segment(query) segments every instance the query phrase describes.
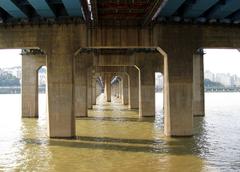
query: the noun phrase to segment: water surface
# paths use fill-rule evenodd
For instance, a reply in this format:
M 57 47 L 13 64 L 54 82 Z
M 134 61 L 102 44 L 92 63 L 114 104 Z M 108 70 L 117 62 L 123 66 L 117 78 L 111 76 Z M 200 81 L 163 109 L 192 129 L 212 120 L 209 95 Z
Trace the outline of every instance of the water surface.
M 125 171 L 138 172 L 142 171 L 146 172 L 163 171 L 239 171 L 240 167 L 240 149 L 239 145 L 240 141 L 240 93 L 206 93 L 206 116 L 194 118 L 194 137 L 188 138 L 168 138 L 163 135 L 162 94 L 157 92 L 156 96 L 157 104 L 156 108 L 157 114 L 156 118 L 148 118 L 138 119 L 138 111 L 129 111 L 127 106 L 122 106 L 119 100 L 115 99 L 113 103 L 98 104 L 89 112 L 89 118 L 81 118 L 76 120 L 76 133 L 77 137 L 75 140 L 57 139 L 49 139 L 47 136 L 47 124 L 45 110 L 44 94 L 40 96 L 40 115 L 39 119 L 21 119 L 21 95 L 0 95 L 0 171 L 59 171 L 57 172 L 73 171 L 90 172 L 95 171 L 106 172 L 110 171 L 119 172 Z M 100 97 L 98 103 L 103 102 L 102 97 Z

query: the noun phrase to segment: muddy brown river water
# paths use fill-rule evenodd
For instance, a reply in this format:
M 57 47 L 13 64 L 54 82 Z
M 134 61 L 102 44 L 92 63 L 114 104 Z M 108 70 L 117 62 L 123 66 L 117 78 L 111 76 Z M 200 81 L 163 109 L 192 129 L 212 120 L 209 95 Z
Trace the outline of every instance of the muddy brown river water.
M 89 111 L 89 118 L 76 119 L 76 132 L 77 138 L 73 140 L 59 139 L 49 139 L 47 136 L 47 123 L 45 111 L 44 95 L 40 96 L 40 102 L 41 109 L 39 119 L 21 119 L 21 95 L 0 95 L 0 171 L 9 171 L 70 172 L 74 171 L 87 172 L 145 172 L 174 171 L 178 172 L 218 171 L 240 171 L 240 93 L 206 93 L 206 116 L 194 118 L 194 137 L 188 138 L 173 138 L 165 137 L 163 133 L 162 93 L 157 93 L 156 96 L 156 118 L 148 118 L 138 119 L 138 111 L 130 111 L 127 106 L 122 106 L 116 98 L 113 103 L 104 103 L 101 96 L 98 100 L 98 105 L 94 106 L 94 109 Z

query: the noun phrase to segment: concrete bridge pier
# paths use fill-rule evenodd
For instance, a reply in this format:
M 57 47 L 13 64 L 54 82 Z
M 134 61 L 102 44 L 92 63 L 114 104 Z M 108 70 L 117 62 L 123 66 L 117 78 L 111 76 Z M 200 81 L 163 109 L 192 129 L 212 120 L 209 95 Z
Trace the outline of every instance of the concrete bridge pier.
M 96 99 L 102 92 L 102 88 L 99 82 L 99 81 L 96 80 Z
M 96 105 L 96 80 L 97 78 L 95 74 L 94 74 L 92 78 L 92 105 Z
M 122 79 L 121 83 L 122 95 L 122 104 L 124 105 L 128 105 L 129 101 L 128 103 L 128 95 L 129 97 L 128 92 L 128 75 L 125 73 L 120 74 L 119 75 Z
M 121 77 L 119 80 L 119 99 L 121 99 L 122 101 L 123 95 L 123 82 L 122 84 L 123 81 Z
M 155 116 L 155 72 L 154 65 L 156 61 L 155 57 L 154 56 L 153 57 L 154 53 L 146 53 L 142 52 L 144 53 L 136 53 L 137 60 L 138 60 L 139 76 L 139 116 L 142 117 L 151 117 Z
M 93 88 L 92 88 L 93 86 L 92 81 L 93 75 L 93 71 L 92 71 L 93 69 L 94 68 L 90 67 L 87 72 L 87 93 L 88 105 L 88 109 L 92 109 L 92 96 L 93 96 L 92 94 Z
M 46 65 L 46 55 L 45 55 L 39 50 L 24 50 L 22 53 L 22 86 L 21 90 L 22 94 L 22 117 L 33 118 L 37 118 L 38 116 L 38 71 L 41 67 Z
M 91 79 L 89 72 L 89 67 L 92 66 L 91 63 L 92 54 L 87 52 L 85 53 L 81 53 L 77 56 L 75 57 L 74 62 L 74 107 L 74 113 L 76 117 L 87 117 L 88 115 L 88 111 L 89 99 L 91 96 L 90 91 L 92 89 L 87 89 L 91 86 L 87 85 L 90 83 Z
M 139 72 L 137 68 L 135 67 L 128 67 L 128 76 L 129 74 L 128 81 L 128 90 L 129 104 L 129 108 L 132 109 L 138 109 L 139 107 Z
M 104 83 L 105 87 L 104 92 L 105 96 L 105 100 L 108 102 L 111 102 L 111 81 L 112 77 L 111 73 L 105 73 L 104 76 L 104 80 L 105 82 Z
M 155 72 L 150 69 L 141 68 L 139 72 L 140 73 L 139 78 L 139 113 L 140 117 L 150 117 L 155 116 Z
M 119 98 L 120 98 L 120 79 L 118 77 L 116 84 L 116 97 Z
M 61 39 L 67 37 L 66 35 L 62 35 L 62 32 L 60 32 L 53 38 L 58 40 L 56 44 L 52 44 L 46 52 L 47 56 L 47 69 L 48 73 L 47 77 L 48 85 L 48 129 L 48 135 L 52 138 L 56 138 L 75 137 L 75 123 L 74 108 L 73 110 L 74 104 L 74 99 L 73 90 L 74 86 L 73 77 L 74 61 L 73 57 L 74 57 L 71 45 L 68 41 Z M 82 72 L 78 72 L 79 74 Z
M 203 57 L 204 53 L 202 49 L 198 49 L 196 53 L 194 53 L 193 58 L 193 115 L 196 116 L 205 116 L 205 109 L 204 105 L 205 101 L 204 90 L 204 65 L 203 61 L 204 61 Z
M 177 42 L 176 44 L 165 48 L 166 53 L 168 57 L 164 57 L 164 131 L 165 135 L 170 136 L 192 136 L 193 132 L 193 115 L 192 111 L 193 85 L 193 53 L 196 48 L 189 46 L 192 44 L 187 44 L 184 42 Z
M 112 93 L 115 98 L 116 96 L 116 84 L 115 82 L 112 86 Z

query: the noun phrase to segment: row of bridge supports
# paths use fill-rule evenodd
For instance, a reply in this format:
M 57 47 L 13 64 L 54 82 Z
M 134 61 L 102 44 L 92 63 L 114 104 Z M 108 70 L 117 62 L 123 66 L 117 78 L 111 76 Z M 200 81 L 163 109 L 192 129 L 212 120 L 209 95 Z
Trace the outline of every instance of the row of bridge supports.
M 118 50 L 110 50 L 96 51 L 82 50 L 74 57 L 73 64 L 73 87 L 69 87 L 68 75 L 65 75 L 65 68 L 61 58 L 57 59 L 51 59 L 52 63 L 46 62 L 47 56 L 41 52 L 35 52 L 27 51 L 23 53 L 22 64 L 22 117 L 38 117 L 38 103 L 37 80 L 37 72 L 40 67 L 47 64 L 47 69 L 51 71 L 56 60 L 64 66 L 58 69 L 59 73 L 56 72 L 47 78 L 48 83 L 49 131 L 49 137 L 71 137 L 75 136 L 75 117 L 88 117 L 88 109 L 91 109 L 96 103 L 96 98 L 102 91 L 103 86 L 106 101 L 111 103 L 111 96 L 115 96 L 121 98 L 124 105 L 128 105 L 130 109 L 139 109 L 139 117 L 151 117 L 155 116 L 155 72 L 161 72 L 164 77 L 164 126 L 165 134 L 169 136 L 187 136 L 192 135 L 193 121 L 193 116 L 204 116 L 204 102 L 203 69 L 203 51 L 198 51 L 193 56 L 193 82 L 190 81 L 183 84 L 180 81 L 172 83 L 168 78 L 171 72 L 167 73 L 163 58 L 154 50 L 143 49 L 133 50 Z M 53 89 L 55 85 L 59 84 L 60 80 L 66 80 L 62 90 Z M 67 93 L 69 89 L 73 89 L 73 95 L 69 96 Z M 60 102 L 54 97 L 60 97 L 65 102 Z M 70 108 L 73 109 L 71 114 L 66 113 Z M 58 108 L 64 109 L 62 111 L 56 110 Z M 192 104 L 188 104 L 191 99 Z M 58 111 L 57 115 L 53 111 Z M 188 83 L 188 86 L 183 85 Z M 176 91 L 183 89 L 183 91 Z M 62 92 L 64 90 L 67 92 Z

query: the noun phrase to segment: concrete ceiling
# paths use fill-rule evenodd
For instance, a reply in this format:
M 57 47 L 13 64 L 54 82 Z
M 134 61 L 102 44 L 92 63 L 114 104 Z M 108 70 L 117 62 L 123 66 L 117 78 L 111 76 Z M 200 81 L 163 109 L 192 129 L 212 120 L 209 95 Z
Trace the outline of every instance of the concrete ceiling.
M 209 24 L 240 24 L 240 0 L 117 0 L 119 1 L 113 0 L 0 0 L 0 23 L 5 24 L 31 23 L 58 22 L 84 22 L 88 24 L 115 25 L 121 24 L 142 26 L 157 22 L 164 23 L 186 23 Z

